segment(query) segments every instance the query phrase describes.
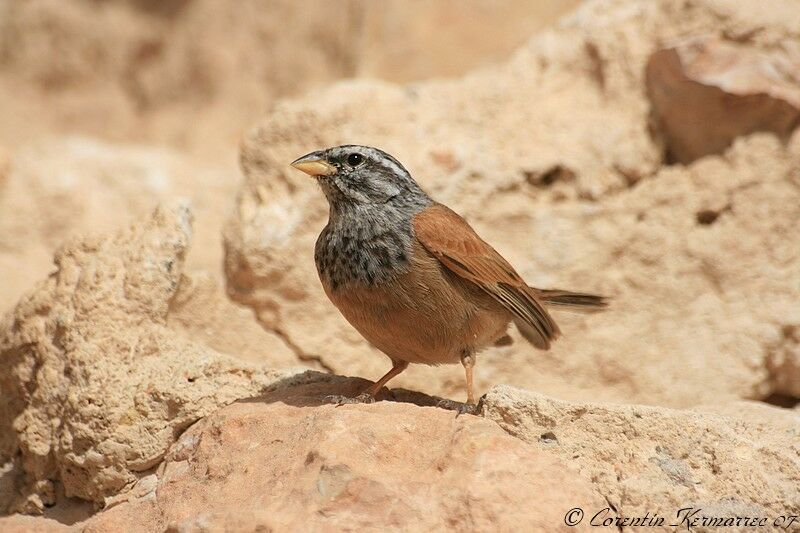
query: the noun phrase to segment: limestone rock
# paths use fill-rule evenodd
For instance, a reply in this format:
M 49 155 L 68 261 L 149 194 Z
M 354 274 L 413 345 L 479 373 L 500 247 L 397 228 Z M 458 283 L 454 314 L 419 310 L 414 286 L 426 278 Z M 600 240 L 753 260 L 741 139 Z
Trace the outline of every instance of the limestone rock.
M 656 121 L 665 141 L 669 158 L 682 163 L 688 163 L 706 155 L 723 153 L 737 137 L 760 131 L 773 132 L 785 140 L 800 123 L 800 78 L 796 77 L 800 69 L 800 46 L 791 47 L 765 52 L 749 46 L 712 39 L 700 39 L 655 52 L 647 64 L 647 87 Z
M 535 286 L 594 291 L 613 297 L 610 311 L 587 317 L 558 315 L 564 335 L 549 353 L 538 353 L 517 337 L 513 346 L 490 350 L 479 357 L 476 375 L 478 391 L 502 382 L 565 398 L 652 403 L 680 406 L 793 392 L 797 385 L 795 358 L 776 359 L 788 341 L 782 332 L 800 324 L 800 310 L 795 297 L 800 269 L 800 187 L 800 133 L 784 141 L 766 133 L 739 139 L 722 155 L 703 158 L 686 167 L 663 165 L 659 146 L 648 133 L 649 102 L 643 89 L 646 61 L 667 41 L 700 33 L 754 35 L 747 45 L 760 52 L 798 37 L 796 3 L 775 1 L 767 11 L 756 1 L 729 3 L 706 0 L 689 2 L 608 0 L 587 3 L 554 30 L 535 37 L 507 63 L 452 81 L 434 81 L 406 87 L 374 82 L 345 82 L 299 100 L 281 102 L 244 139 L 241 160 L 245 176 L 234 215 L 225 229 L 227 290 L 234 299 L 251 307 L 268 330 L 281 331 L 305 358 L 318 359 L 326 369 L 376 379 L 388 369 L 388 360 L 362 340 L 323 295 L 313 264 L 313 244 L 327 217 L 326 201 L 312 180 L 287 166 L 294 158 L 317 148 L 344 143 L 375 144 L 396 156 L 435 198 L 458 211 Z M 396 384 L 462 400 L 463 374 L 459 366 L 413 367 L 399 377 Z
M 0 517 L 0 527 L 4 533 L 66 533 L 71 531 L 71 528 L 54 520 L 47 520 L 37 517 L 22 515 L 14 515 L 6 517 Z
M 125 489 L 160 462 L 167 450 L 184 428 L 224 403 L 263 392 L 288 373 L 267 370 L 235 360 L 175 334 L 166 324 L 170 303 L 178 288 L 191 235 L 191 214 L 185 203 L 157 209 L 150 218 L 115 236 L 73 240 L 56 254 L 54 272 L 25 296 L 0 324 L 0 464 L 11 462 L 11 469 L 5 468 L 0 485 L 12 484 L 18 497 L 6 504 L 17 510 L 36 512 L 55 502 L 56 491 L 99 503 Z
M 220 282 L 215 275 L 202 271 L 185 273 L 181 280 L 178 290 L 171 300 L 167 321 L 169 327 L 185 337 L 206 345 L 214 350 L 257 365 L 268 365 L 274 368 L 289 368 L 303 363 L 292 349 L 278 334 L 266 330 L 257 323 L 250 309 L 235 304 L 228 299 Z M 314 362 L 310 361 L 306 363 L 313 366 Z
M 795 402 L 800 395 L 800 309 L 796 298 L 800 268 L 800 132 L 752 133 L 686 165 L 669 165 L 650 130 L 645 66 L 659 49 L 705 34 L 742 57 L 790 56 L 800 35 L 797 0 L 741 0 L 592 0 L 504 62 L 457 79 L 405 85 L 353 80 L 274 106 L 243 141 L 241 162 L 245 177 L 225 233 L 226 291 L 247 310 L 225 300 L 215 271 L 219 257 L 216 234 L 237 176 L 206 164 L 188 164 L 174 153 L 75 139 L 13 151 L 12 170 L 0 173 L 0 305 L 16 300 L 33 279 L 43 278 L 53 249 L 73 234 L 116 227 L 131 217 L 142 222 L 114 237 L 74 238 L 57 253 L 55 269 L 0 320 L 0 511 L 43 512 L 42 518 L 0 517 L 0 531 L 198 531 L 367 528 L 558 531 L 569 509 L 582 506 L 588 517 L 600 510 L 631 517 L 651 510 L 668 517 L 689 504 L 719 515 L 800 513 L 800 409 L 779 409 L 743 399 Z M 482 418 L 435 409 L 438 398 L 395 388 L 375 404 L 330 406 L 327 394 L 355 395 L 367 382 L 294 370 L 268 370 L 253 362 L 285 367 L 307 365 L 376 379 L 389 364 L 346 323 L 323 295 L 313 267 L 313 244 L 328 210 L 313 181 L 287 167 L 290 160 L 313 149 L 344 142 L 375 144 L 396 155 L 434 196 L 462 213 L 533 285 L 602 292 L 614 298 L 609 312 L 590 316 L 557 316 L 565 335 L 549 353 L 538 353 L 521 340 L 479 355 L 476 385 L 486 396 Z M 294 2 L 240 2 L 228 21 L 212 0 L 96 2 L 0 2 L 0 55 L 0 98 L 34 83 L 53 104 L 41 107 L 55 122 L 34 120 L 14 105 L 0 106 L 0 123 L 46 127 L 84 120 L 79 128 L 118 138 L 157 139 L 191 147 L 203 137 L 229 140 L 255 104 L 341 76 L 392 67 L 380 50 L 354 57 L 353 42 L 341 37 L 353 25 L 382 23 L 349 1 L 347 10 L 321 6 L 299 33 L 320 38 L 297 55 L 308 68 L 308 84 L 295 84 L 298 70 L 271 69 L 289 48 L 278 42 L 268 57 L 249 55 L 274 33 L 263 11 L 275 6 L 295 22 Z M 463 399 L 463 372 L 457 367 L 412 367 L 390 385 Z M 148 217 L 152 204 L 180 193 L 191 193 L 199 226 L 195 253 L 188 255 L 190 217 L 185 205 L 164 206 Z M 225 49 L 197 35 L 219 35 L 232 19 L 246 26 Z M 49 57 L 48 20 L 66 45 Z M 722 69 L 702 83 L 726 88 L 732 71 Z M 226 74 L 242 71 L 240 60 L 249 62 L 244 89 Z M 190 134 L 186 124 L 199 104 L 207 112 Z M 127 20 L 116 47 L 98 47 Z M 712 63 L 695 62 L 705 76 Z M 770 92 L 775 83 L 748 89 Z
M 188 429 L 171 449 L 157 472 L 158 481 L 147 496 L 109 509 L 84 523 L 87 531 L 159 531 L 304 530 L 308 531 L 388 529 L 409 531 L 453 529 L 457 531 L 568 531 L 562 520 L 565 512 L 575 506 L 594 508 L 606 502 L 562 460 L 506 434 L 493 423 L 474 416 L 455 417 L 451 411 L 396 402 L 336 407 L 323 403 L 327 394 L 352 394 L 364 381 L 321 378 L 317 383 L 288 389 L 223 408 Z
M 0 142 L 19 143 L 54 133 L 80 133 L 118 141 L 144 140 L 193 149 L 202 154 L 223 155 L 228 161 L 244 127 L 277 98 L 296 94 L 345 77 L 364 76 L 404 81 L 458 74 L 508 55 L 544 24 L 573 7 L 579 0 L 476 0 L 471 2 L 412 0 L 387 0 L 378 4 L 354 0 L 323 2 L 315 0 L 240 0 L 234 3 L 221 3 L 216 0 L 183 0 L 163 3 L 149 0 L 120 0 L 104 2 L 100 10 L 94 0 L 5 0 L 0 6 L 0 99 L 8 104 L 0 107 Z M 420 52 L 436 48 L 436 54 Z
M 11 169 L 11 158 L 10 154 L 6 148 L 0 145 L 0 190 L 1 192 L 10 171 Z
M 441 0 L 434 2 L 423 0 L 385 0 L 379 3 L 367 2 L 361 3 L 361 42 L 354 44 L 359 47 L 357 72 L 362 75 L 398 82 L 405 82 L 436 77 L 458 76 L 473 69 L 503 60 L 537 31 L 552 24 L 560 16 L 576 7 L 582 0 L 541 0 L 534 2 L 519 0 L 475 0 L 467 3 L 456 0 Z
M 484 414 L 507 431 L 542 450 L 554 452 L 579 470 L 581 477 L 592 480 L 596 488 L 609 502 L 601 508 L 612 507 L 609 516 L 642 517 L 647 512 L 665 517 L 667 523 L 677 523 L 676 512 L 685 507 L 701 508 L 706 516 L 760 516 L 772 518 L 800 513 L 800 415 L 791 411 L 763 406 L 756 407 L 731 405 L 725 415 L 631 405 L 608 405 L 593 403 L 568 403 L 502 385 L 493 389 L 486 396 Z
M 791 398 L 800 398 L 800 328 L 796 325 L 787 325 L 781 330 L 781 335 L 773 347 L 769 350 L 767 363 L 771 373 L 777 383 L 777 388 L 782 394 Z
M 493 388 L 485 399 L 481 418 L 436 408 L 437 398 L 401 389 L 391 391 L 394 400 L 335 407 L 326 399 L 330 395 L 354 396 L 368 382 L 310 371 L 286 381 L 286 386 L 220 409 L 194 424 L 170 447 L 160 465 L 141 478 L 119 498 L 109 498 L 107 508 L 74 524 L 74 529 L 89 532 L 119 531 L 346 530 L 357 530 L 568 531 L 564 523 L 567 512 L 579 506 L 584 514 L 575 531 L 589 531 L 591 520 L 662 516 L 666 524 L 653 531 L 673 531 L 679 508 L 701 509 L 700 516 L 759 516 L 772 518 L 800 513 L 800 413 L 755 402 L 740 402 L 683 410 L 647 406 L 568 402 L 505 386 Z M 37 527 L 43 531 L 60 530 L 51 519 L 0 518 L 2 531 Z
M 221 260 L 219 232 L 239 179 L 235 169 L 195 162 L 173 150 L 103 142 L 95 139 L 74 136 L 37 142 L 13 152 L 13 164 L 4 185 L 0 179 L 0 270 L 0 310 L 4 312 L 19 299 L 23 291 L 48 274 L 54 249 L 71 237 L 88 232 L 110 232 L 134 219 L 144 218 L 158 203 L 180 196 L 190 198 L 195 216 L 195 244 L 187 260 L 188 268 L 217 271 Z

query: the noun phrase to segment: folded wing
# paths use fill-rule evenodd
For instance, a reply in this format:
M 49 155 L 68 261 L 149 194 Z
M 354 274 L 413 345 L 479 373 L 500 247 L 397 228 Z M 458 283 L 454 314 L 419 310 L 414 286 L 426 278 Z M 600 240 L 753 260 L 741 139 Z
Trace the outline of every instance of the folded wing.
M 475 284 L 498 302 L 512 314 L 520 332 L 533 344 L 542 349 L 549 349 L 551 341 L 556 339 L 560 333 L 559 328 L 537 297 L 536 289 L 529 287 L 508 262 L 486 242 L 482 240 L 467 222 L 455 212 L 441 204 L 435 204 L 416 215 L 413 222 L 415 234 L 420 243 L 447 268 L 461 277 Z

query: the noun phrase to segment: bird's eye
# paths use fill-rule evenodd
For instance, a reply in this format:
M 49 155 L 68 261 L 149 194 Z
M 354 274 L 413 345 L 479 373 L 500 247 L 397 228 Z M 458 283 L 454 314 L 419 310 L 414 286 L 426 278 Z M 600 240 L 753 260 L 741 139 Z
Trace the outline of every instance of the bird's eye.
M 355 167 L 359 165 L 363 162 L 363 156 L 357 153 L 353 153 L 347 156 L 347 162 L 351 167 Z

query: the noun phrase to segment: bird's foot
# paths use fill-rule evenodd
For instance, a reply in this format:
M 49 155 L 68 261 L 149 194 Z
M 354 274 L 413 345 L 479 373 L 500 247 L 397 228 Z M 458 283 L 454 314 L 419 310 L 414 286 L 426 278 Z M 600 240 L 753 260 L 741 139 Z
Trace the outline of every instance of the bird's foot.
M 357 396 L 352 398 L 341 395 L 330 395 L 325 398 L 325 402 L 339 406 L 349 404 L 374 403 L 377 400 L 370 394 L 365 392 L 360 394 Z
M 437 407 L 448 410 L 456 411 L 456 417 L 465 414 L 478 415 L 481 409 L 480 404 L 466 403 L 449 400 L 442 400 L 438 402 Z

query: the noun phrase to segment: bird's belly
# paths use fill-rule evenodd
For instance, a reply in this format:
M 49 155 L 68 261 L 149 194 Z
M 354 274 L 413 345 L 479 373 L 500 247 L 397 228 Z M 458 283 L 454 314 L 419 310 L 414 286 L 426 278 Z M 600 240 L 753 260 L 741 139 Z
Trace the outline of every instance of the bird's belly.
M 416 363 L 437 364 L 458 362 L 464 350 L 475 352 L 491 344 L 505 333 L 511 316 L 501 307 L 475 287 L 446 271 L 436 259 L 426 255 L 415 254 L 415 266 L 410 271 L 386 282 L 371 286 L 343 286 L 334 290 L 323 280 L 326 292 L 331 300 L 350 323 L 364 338 L 391 358 Z

